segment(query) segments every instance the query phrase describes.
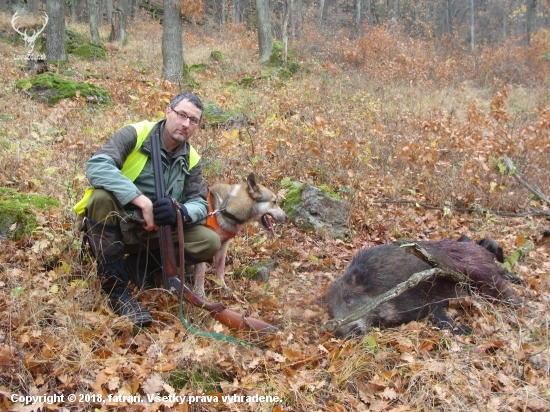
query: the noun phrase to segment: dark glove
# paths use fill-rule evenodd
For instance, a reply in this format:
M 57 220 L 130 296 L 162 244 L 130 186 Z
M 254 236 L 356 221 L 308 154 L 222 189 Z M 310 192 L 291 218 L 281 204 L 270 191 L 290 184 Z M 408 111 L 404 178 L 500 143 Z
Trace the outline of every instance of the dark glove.
M 159 226 L 169 225 L 171 226 L 176 224 L 176 218 L 177 214 L 171 199 L 167 198 L 161 198 L 163 199 L 156 200 L 153 204 L 153 209 L 154 219 L 155 223 Z
M 177 214 L 176 210 L 170 198 L 164 198 L 154 202 L 153 207 L 153 211 L 155 223 L 159 226 L 168 225 L 172 226 L 176 224 Z M 182 216 L 183 223 L 190 223 L 191 219 L 185 206 L 181 203 L 179 204 Z

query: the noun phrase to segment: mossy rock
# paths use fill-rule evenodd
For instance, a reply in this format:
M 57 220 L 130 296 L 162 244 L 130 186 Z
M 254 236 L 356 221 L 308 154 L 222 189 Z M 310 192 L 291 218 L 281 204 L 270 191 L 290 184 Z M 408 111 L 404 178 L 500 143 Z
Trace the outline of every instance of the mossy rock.
M 103 59 L 107 59 L 107 52 L 104 46 L 91 43 L 84 43 L 77 47 L 73 52 L 74 55 L 82 59 L 88 60 Z
M 254 85 L 255 77 L 253 76 L 246 76 L 242 78 L 239 83 L 240 85 L 246 88 L 249 88 L 253 86 Z
M 207 65 L 203 63 L 198 63 L 200 64 L 195 64 L 190 66 L 189 68 L 189 72 L 203 73 L 208 69 L 208 65 Z
M 225 60 L 225 56 L 219 51 L 215 50 L 211 52 L 210 56 L 211 60 L 216 61 L 221 61 Z
M 70 29 L 66 29 L 65 31 L 66 39 L 66 45 L 67 51 L 68 53 L 72 53 L 81 45 L 87 43 L 87 42 L 86 38 L 82 35 Z
M 233 277 L 238 278 L 244 278 L 254 280 L 261 282 L 267 282 L 269 278 L 269 275 L 277 266 L 275 262 L 271 260 L 263 260 L 258 262 L 257 262 L 252 265 L 241 268 L 234 269 L 233 273 Z
M 77 92 L 84 97 L 90 102 L 108 104 L 111 100 L 109 94 L 101 88 L 89 83 L 78 82 L 60 77 L 50 72 L 47 72 L 42 74 L 22 79 L 16 83 L 16 87 L 22 91 L 34 100 L 42 101 L 50 105 L 54 105 L 62 99 L 70 99 L 76 96 Z
M 192 67 L 194 66 L 190 66 L 186 63 L 184 63 L 183 69 L 183 73 L 182 84 L 188 86 L 193 89 L 193 88 L 197 88 L 201 85 L 192 77 L 192 71 L 193 73 Z
M 295 226 L 304 229 L 312 229 L 316 231 L 322 230 L 326 231 L 333 237 L 348 240 L 352 237 L 352 232 L 349 227 L 349 219 L 351 207 L 349 203 L 342 199 L 326 186 L 314 186 L 298 182 L 293 182 L 286 178 L 281 181 L 282 186 L 288 189 L 283 204 L 283 209 L 287 214 L 292 222 Z
M 10 238 L 16 240 L 20 239 L 23 234 L 31 234 L 35 228 L 37 223 L 36 215 L 33 210 L 36 209 L 45 211 L 51 209 L 60 205 L 57 199 L 41 194 L 34 194 L 20 193 L 12 189 L 0 187 L 0 238 Z
M 298 54 L 297 50 L 291 48 L 287 50 L 287 58 L 286 65 L 283 59 L 283 43 L 279 41 L 275 41 L 273 45 L 273 50 L 271 55 L 268 61 L 267 65 L 271 67 L 284 67 L 284 69 L 288 71 L 284 73 L 283 75 L 287 75 L 288 72 L 292 75 L 299 71 L 300 67 L 301 67 L 298 61 Z
M 215 127 L 238 126 L 242 126 L 248 124 L 247 120 L 243 114 L 236 111 L 231 111 L 225 110 L 213 103 L 204 104 L 203 111 L 203 120 L 206 127 Z

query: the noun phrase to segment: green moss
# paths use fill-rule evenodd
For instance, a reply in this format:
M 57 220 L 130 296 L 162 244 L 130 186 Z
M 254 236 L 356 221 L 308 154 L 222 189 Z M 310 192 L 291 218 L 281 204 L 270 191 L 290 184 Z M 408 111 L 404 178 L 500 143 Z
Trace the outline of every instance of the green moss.
M 208 67 L 206 64 L 202 63 L 198 64 L 195 64 L 190 66 L 189 68 L 189 72 L 204 73 Z
M 21 80 L 16 83 L 16 87 L 21 90 L 34 100 L 39 100 L 51 105 L 53 105 L 63 99 L 71 99 L 79 92 L 80 96 L 84 96 L 89 102 L 100 103 L 110 103 L 110 97 L 108 93 L 100 88 L 92 84 L 79 82 L 62 78 L 50 72 L 30 77 Z
M 221 61 L 225 60 L 225 56 L 219 51 L 215 50 L 211 52 L 210 57 L 212 60 L 217 61 Z
M 31 234 L 37 223 L 35 214 L 32 209 L 49 210 L 54 207 L 59 206 L 59 202 L 54 198 L 40 194 L 33 194 L 21 193 L 9 188 L 0 188 L 0 237 L 8 237 L 16 240 L 20 239 L 23 234 Z
M 90 60 L 99 59 L 107 59 L 107 53 L 105 47 L 101 45 L 97 45 L 92 43 L 85 43 L 78 46 L 73 52 L 74 55 L 82 59 Z
M 319 185 L 321 186 L 317 186 L 320 190 L 329 196 L 329 197 L 340 200 L 344 200 L 343 198 L 338 195 L 329 187 L 324 185 Z
M 86 38 L 82 35 L 70 29 L 65 29 L 67 53 L 73 53 L 79 46 L 86 43 Z
M 215 127 L 221 125 L 226 122 L 232 119 L 237 119 L 242 115 L 237 111 L 225 110 L 213 103 L 204 104 L 204 108 L 203 112 L 204 116 L 204 122 L 210 127 Z
M 275 67 L 283 67 L 286 71 L 282 74 L 285 76 L 294 74 L 299 71 L 300 67 L 301 67 L 298 61 L 298 54 L 297 50 L 292 48 L 288 49 L 287 53 L 286 64 L 283 60 L 283 43 L 279 41 L 275 41 L 273 45 L 273 49 L 272 53 L 268 62 L 268 66 Z
M 184 370 L 173 370 L 168 378 L 168 383 L 178 392 L 186 386 L 192 389 L 200 389 L 206 392 L 221 392 L 220 382 L 226 379 L 221 371 L 217 370 L 189 369 Z
M 286 213 L 289 214 L 289 217 L 292 218 L 294 213 L 294 206 L 297 206 L 301 201 L 301 196 L 304 189 L 306 185 L 305 183 L 291 181 L 289 178 L 286 177 L 282 179 L 281 184 L 284 188 L 288 190 L 283 201 L 283 207 Z
M 241 278 L 253 279 L 259 272 L 261 268 L 254 266 L 246 266 L 248 267 L 234 269 L 233 274 L 234 277 L 238 279 Z
M 237 88 L 239 86 L 239 82 L 235 81 L 226 81 L 228 82 L 223 82 L 222 85 L 223 87 L 232 88 Z
M 239 83 L 241 86 L 246 87 L 250 87 L 254 84 L 254 80 L 255 80 L 254 76 L 244 76 Z
M 38 209 L 43 210 L 49 210 L 53 207 L 59 206 L 60 204 L 58 200 L 49 196 L 44 195 L 40 194 L 26 193 L 20 193 L 13 189 L 0 187 L 0 200 L 5 201 L 24 203 L 29 204 Z

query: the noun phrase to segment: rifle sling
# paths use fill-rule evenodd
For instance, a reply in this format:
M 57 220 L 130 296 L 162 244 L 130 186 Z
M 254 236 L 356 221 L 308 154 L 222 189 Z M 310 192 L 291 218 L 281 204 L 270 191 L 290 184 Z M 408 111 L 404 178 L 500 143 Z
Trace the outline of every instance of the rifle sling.
M 183 220 L 180 206 L 176 199 L 171 198 L 173 205 L 176 210 L 177 222 L 177 226 L 179 250 L 180 265 L 178 268 L 180 278 L 181 288 L 178 292 L 180 296 L 183 296 L 183 289 L 185 282 L 185 267 L 184 244 L 184 239 Z

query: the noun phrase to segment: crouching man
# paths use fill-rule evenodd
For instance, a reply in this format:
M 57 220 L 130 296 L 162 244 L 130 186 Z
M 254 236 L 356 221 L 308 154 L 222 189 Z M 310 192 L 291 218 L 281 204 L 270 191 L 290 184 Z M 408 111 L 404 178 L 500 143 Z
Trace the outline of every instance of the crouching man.
M 203 110 L 202 101 L 193 93 L 182 93 L 175 97 L 165 111 L 165 118 L 157 122 L 146 121 L 126 126 L 116 132 L 91 158 L 86 164 L 86 175 L 92 187 L 87 190 L 84 197 L 75 207 L 91 251 L 97 260 L 97 273 L 112 309 L 116 314 L 127 316 L 136 326 L 146 326 L 152 322 L 151 314 L 138 303 L 132 295 L 128 285 L 131 274 L 142 286 L 150 285 L 153 269 L 159 267 L 158 240 L 158 226 L 173 225 L 175 234 L 176 211 L 169 197 L 173 197 L 179 202 L 184 222 L 184 250 L 187 256 L 195 262 L 209 261 L 221 247 L 218 234 L 204 226 L 208 208 L 206 183 L 203 177 L 200 157 L 188 141 L 199 128 Z M 151 139 L 160 139 L 163 176 L 167 196 L 156 200 L 151 148 Z M 144 269 L 144 262 L 150 263 L 150 270 Z

